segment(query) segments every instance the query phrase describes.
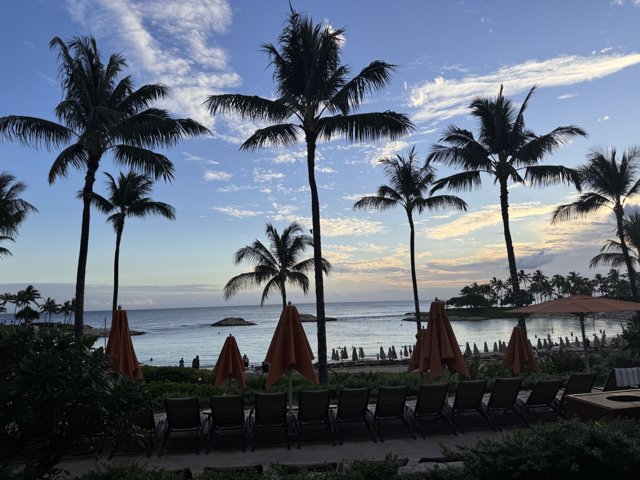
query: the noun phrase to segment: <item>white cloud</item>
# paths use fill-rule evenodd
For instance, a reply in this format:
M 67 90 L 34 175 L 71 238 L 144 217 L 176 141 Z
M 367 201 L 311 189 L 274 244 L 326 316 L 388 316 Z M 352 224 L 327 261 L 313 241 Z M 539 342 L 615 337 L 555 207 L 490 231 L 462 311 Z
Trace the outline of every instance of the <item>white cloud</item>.
M 227 181 L 233 177 L 232 173 L 221 171 L 211 171 L 209 170 L 204 172 L 203 177 L 204 181 Z
M 184 156 L 186 161 L 202 163 L 204 163 L 212 165 L 218 165 L 220 162 L 202 157 L 197 155 L 192 154 L 189 152 L 181 152 Z
M 532 85 L 548 87 L 571 85 L 604 77 L 610 75 L 630 66 L 640 64 L 640 52 L 624 55 L 603 55 L 588 57 L 575 55 L 558 57 L 542 61 L 532 60 L 521 64 L 505 67 L 485 75 L 469 75 L 460 79 L 447 79 L 440 77 L 410 89 L 409 105 L 417 109 L 412 118 L 416 122 L 429 122 L 447 119 L 459 115 L 465 115 L 472 100 L 478 96 L 497 96 L 500 84 L 504 84 L 505 94 L 512 95 L 530 89 Z
M 328 174 L 332 173 L 336 173 L 336 170 L 331 167 L 320 167 L 316 166 L 315 169 L 316 172 L 321 173 Z
M 378 165 L 379 159 L 393 157 L 397 154 L 410 148 L 410 144 L 403 140 L 392 140 L 394 141 L 389 141 L 381 147 L 374 149 L 372 154 L 369 156 L 371 165 Z
M 274 180 L 279 180 L 285 177 L 284 173 L 271 171 L 272 170 L 267 170 L 256 168 L 253 171 L 254 181 L 257 183 L 265 183 L 270 182 Z
M 557 97 L 559 100 L 563 100 L 573 98 L 579 95 L 575 93 L 567 93 L 569 94 L 564 94 Z
M 129 61 L 129 71 L 136 73 L 146 82 L 162 83 L 172 88 L 172 98 L 167 102 L 175 114 L 186 115 L 206 124 L 211 124 L 211 117 L 201 106 L 207 95 L 216 94 L 227 88 L 238 86 L 241 81 L 240 76 L 230 68 L 226 51 L 216 46 L 214 38 L 228 30 L 232 20 L 232 9 L 227 0 L 213 0 L 205 2 L 198 0 L 183 0 L 179 2 L 167 0 L 67 0 L 67 9 L 74 20 L 99 36 L 107 39 L 119 49 Z
M 605 122 L 609 120 L 611 118 L 607 115 L 604 115 L 604 116 L 597 119 L 598 122 Z
M 217 211 L 226 215 L 236 218 L 246 218 L 258 216 L 263 214 L 263 212 L 243 209 L 240 209 L 236 207 L 230 206 L 225 207 L 214 207 L 213 210 Z

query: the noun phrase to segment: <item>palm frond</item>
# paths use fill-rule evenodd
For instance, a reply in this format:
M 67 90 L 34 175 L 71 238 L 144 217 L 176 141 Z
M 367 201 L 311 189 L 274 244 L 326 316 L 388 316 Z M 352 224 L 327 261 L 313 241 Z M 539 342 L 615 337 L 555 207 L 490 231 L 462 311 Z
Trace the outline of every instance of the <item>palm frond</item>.
M 612 268 L 616 268 L 625 267 L 626 263 L 625 258 L 623 254 L 619 252 L 617 253 L 610 252 L 608 253 L 602 253 L 598 254 L 592 258 L 589 264 L 589 268 L 596 268 L 600 266 L 609 266 Z M 631 257 L 634 266 L 638 265 L 637 259 Z
M 50 169 L 48 176 L 48 180 L 51 185 L 58 177 L 66 177 L 69 173 L 70 169 L 80 170 L 87 166 L 88 156 L 85 147 L 82 143 L 74 143 L 60 152 L 54 161 Z
M 278 124 L 259 129 L 240 146 L 241 150 L 253 150 L 268 146 L 286 146 L 295 145 L 298 141 L 297 133 L 298 127 L 293 124 Z
M 127 211 L 128 215 L 130 216 L 142 218 L 157 215 L 162 216 L 170 220 L 175 220 L 176 216 L 176 211 L 174 207 L 169 204 L 162 202 L 154 201 L 148 198 L 144 198 L 130 205 Z
M 287 104 L 277 100 L 272 100 L 256 96 L 252 96 L 236 94 L 222 94 L 220 95 L 211 95 L 205 100 L 204 105 L 211 115 L 216 115 L 217 113 L 236 114 L 245 119 L 261 119 L 275 121 L 280 121 L 285 120 L 291 116 L 290 110 Z
M 513 157 L 519 164 L 527 166 L 538 163 L 542 158 L 558 149 L 560 147 L 566 144 L 575 137 L 580 136 L 587 137 L 586 131 L 576 126 L 563 126 L 555 128 L 552 132 L 545 135 L 539 136 L 534 136 L 528 141 L 515 150 Z
M 532 186 L 539 186 L 544 187 L 559 183 L 564 183 L 568 185 L 573 184 L 578 191 L 581 191 L 581 179 L 578 171 L 574 169 L 562 166 L 556 166 L 538 165 L 534 166 L 526 167 L 525 180 L 529 182 Z
M 558 206 L 555 210 L 552 217 L 552 225 L 560 221 L 583 217 L 605 206 L 610 205 L 610 200 L 605 197 L 593 192 L 589 192 L 581 195 L 578 201 L 568 204 Z
M 365 196 L 356 201 L 353 206 L 353 210 L 379 210 L 384 211 L 396 207 L 401 204 L 395 199 L 392 199 L 385 196 Z
M 147 149 L 129 145 L 115 145 L 113 148 L 115 162 L 119 165 L 123 165 L 152 177 L 157 180 L 162 179 L 165 181 L 172 181 L 174 177 L 174 167 L 172 162 L 165 156 Z
M 466 202 L 457 196 L 449 195 L 439 195 L 435 196 L 430 196 L 419 201 L 415 202 L 420 214 L 425 208 L 432 210 L 454 209 L 461 211 L 466 211 L 468 206 Z
M 350 114 L 352 106 L 360 105 L 367 95 L 380 90 L 386 86 L 391 81 L 391 75 L 395 70 L 395 66 L 382 61 L 373 61 L 356 76 L 346 83 L 333 97 L 330 101 L 328 105 L 335 106 L 334 110 L 338 110 L 344 115 Z
M 481 186 L 481 176 L 479 171 L 465 171 L 467 172 L 462 172 L 445 177 L 434 182 L 431 191 L 433 193 L 444 188 L 450 189 L 454 191 L 468 191 Z
M 34 117 L 10 115 L 10 116 L 0 117 L 0 138 L 12 142 L 18 142 L 31 147 L 38 148 L 43 146 L 49 150 L 60 147 L 70 141 L 74 136 L 74 132 L 68 128 L 55 122 Z
M 328 141 L 337 136 L 341 136 L 345 138 L 349 141 L 358 142 L 376 140 L 383 138 L 396 139 L 414 130 L 414 126 L 407 116 L 390 111 L 380 112 L 347 115 L 343 115 L 324 117 L 318 120 L 318 132 L 320 137 Z
M 310 285 L 309 278 L 305 274 L 299 271 L 293 271 L 289 271 L 287 277 L 287 283 L 293 286 L 298 287 L 302 290 L 305 295 L 309 292 L 309 283 Z
M 265 301 L 268 299 L 269 295 L 275 291 L 277 292 L 281 292 L 280 277 L 274 277 L 267 281 L 261 297 L 261 306 L 263 306 Z

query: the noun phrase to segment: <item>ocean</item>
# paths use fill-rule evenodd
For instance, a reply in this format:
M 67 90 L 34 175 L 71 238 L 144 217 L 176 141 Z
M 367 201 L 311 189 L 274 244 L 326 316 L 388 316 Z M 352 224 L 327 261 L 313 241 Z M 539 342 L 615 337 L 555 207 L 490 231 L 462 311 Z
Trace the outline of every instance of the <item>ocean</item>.
M 189 367 L 193 358 L 199 354 L 201 367 L 212 367 L 215 363 L 226 336 L 231 334 L 235 336 L 241 352 L 249 357 L 251 363 L 259 365 L 265 356 L 282 308 L 280 305 L 256 306 L 226 306 L 198 308 L 127 310 L 131 330 L 144 331 L 144 335 L 131 337 L 140 363 L 161 366 L 177 366 L 182 357 Z M 328 303 L 325 308 L 327 316 L 338 318 L 335 322 L 326 322 L 328 352 L 330 357 L 331 349 L 346 346 L 350 356 L 352 347 L 362 347 L 367 357 L 374 358 L 382 346 L 385 352 L 393 345 L 400 354 L 398 347 L 415 344 L 416 322 L 403 321 L 405 314 L 413 310 L 413 301 L 384 302 Z M 486 340 L 491 350 L 497 340 L 507 342 L 517 321 L 516 316 L 507 319 L 469 320 L 452 321 L 452 327 L 463 350 L 466 342 L 475 343 L 481 351 Z M 529 337 L 535 346 L 536 338 L 550 336 L 557 342 L 560 336 L 573 340 L 572 335 L 580 337 L 580 325 L 576 315 L 550 316 L 529 316 L 527 323 Z M 585 323 L 588 339 L 605 329 L 608 339 L 622 332 L 623 319 L 618 315 L 588 317 Z M 85 315 L 85 324 L 104 329 L 105 319 L 108 327 L 111 321 L 111 313 L 106 311 L 87 311 Z M 212 323 L 227 317 L 239 317 L 257 324 L 253 326 L 211 327 Z M 317 357 L 316 323 L 304 323 L 303 325 L 312 348 Z M 315 314 L 315 304 L 298 304 L 299 313 Z M 0 318 L 4 322 L 10 321 L 12 315 L 4 314 Z M 428 312 L 429 304 L 421 305 L 421 311 Z M 105 345 L 105 338 L 97 341 L 96 346 Z

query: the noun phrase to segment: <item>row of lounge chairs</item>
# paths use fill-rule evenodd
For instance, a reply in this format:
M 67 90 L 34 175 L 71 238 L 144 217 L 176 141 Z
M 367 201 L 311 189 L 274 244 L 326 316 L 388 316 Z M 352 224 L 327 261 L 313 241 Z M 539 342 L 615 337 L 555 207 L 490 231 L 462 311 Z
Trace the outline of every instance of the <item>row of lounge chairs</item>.
M 391 434 L 391 422 L 395 422 L 396 433 L 398 428 L 415 439 L 415 432 L 419 432 L 424 439 L 426 426 L 435 421 L 454 434 L 462 433 L 477 420 L 494 430 L 500 430 L 502 423 L 515 421 L 526 425 L 545 418 L 566 416 L 566 395 L 591 392 L 596 374 L 575 374 L 569 378 L 561 395 L 557 395 L 564 383 L 560 380 L 546 380 L 537 382 L 526 399 L 519 397 L 522 378 L 505 378 L 496 380 L 486 402 L 484 400 L 487 380 L 463 381 L 459 383 L 453 402 L 449 404 L 446 384 L 421 385 L 414 408 L 406 404 L 408 386 L 379 387 L 375 408 L 369 409 L 370 390 L 366 388 L 343 389 L 340 393 L 337 405 L 330 405 L 330 390 L 309 390 L 300 392 L 298 407 L 288 409 L 286 393 L 256 393 L 254 406 L 246 417 L 243 397 L 236 395 L 210 397 L 210 411 L 201 414 L 199 398 L 165 399 L 166 418 L 157 424 L 150 409 L 134 414 L 130 419 L 132 423 L 149 432 L 147 455 L 150 455 L 154 439 L 158 436 L 162 438 L 160 457 L 173 437 L 192 438 L 198 454 L 203 445 L 208 453 L 212 445 L 239 441 L 245 452 L 247 439 L 251 441 L 251 450 L 260 442 L 285 442 L 289 449 L 293 439 L 299 448 L 306 437 L 323 435 L 335 446 L 337 440 L 342 446 L 344 434 L 355 429 L 347 427 L 359 425 L 373 441 L 383 441 L 388 427 Z M 119 447 L 118 442 L 114 442 L 110 459 Z

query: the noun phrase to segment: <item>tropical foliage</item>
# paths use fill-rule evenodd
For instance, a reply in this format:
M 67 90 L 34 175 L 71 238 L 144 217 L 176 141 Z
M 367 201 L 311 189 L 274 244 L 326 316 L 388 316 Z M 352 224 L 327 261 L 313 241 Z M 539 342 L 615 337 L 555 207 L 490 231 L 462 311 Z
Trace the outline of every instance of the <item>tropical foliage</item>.
M 521 297 L 518 274 L 509 218 L 509 185 L 514 183 L 542 187 L 561 182 L 574 185 L 580 190 L 580 179 L 575 171 L 562 165 L 539 165 L 543 158 L 576 136 L 586 136 L 586 132 L 577 126 L 560 126 L 545 135 L 538 135 L 525 127 L 524 114 L 536 87 L 530 90 L 520 108 L 516 110 L 511 100 L 503 96 L 503 86 L 496 98 L 477 98 L 470 104 L 470 115 L 479 121 L 479 130 L 477 138 L 470 131 L 451 125 L 446 128 L 439 144 L 435 145 L 429 158 L 457 168 L 462 171 L 437 181 L 435 190 L 447 187 L 456 191 L 467 190 L 481 186 L 483 174 L 488 175 L 499 187 L 501 213 L 511 286 L 511 294 L 516 305 L 522 305 L 525 299 Z M 525 328 L 524 316 L 520 316 L 519 323 Z
M 28 215 L 37 211 L 36 207 L 20 197 L 27 187 L 23 182 L 17 181 L 14 176 L 6 172 L 0 172 L 0 242 L 10 241 L 14 242 L 20 226 L 25 220 Z M 0 247 L 0 256 L 7 255 L 11 255 L 10 249 L 4 247 Z
M 234 261 L 236 265 L 245 261 L 255 264 L 253 271 L 238 275 L 230 279 L 224 287 L 224 297 L 226 301 L 240 290 L 258 287 L 265 284 L 261 299 L 261 307 L 272 292 L 281 292 L 283 308 L 287 305 L 287 284 L 291 286 L 301 288 L 305 295 L 309 289 L 309 279 L 305 273 L 314 270 L 314 258 L 300 259 L 306 248 L 313 246 L 313 240 L 310 236 L 301 234 L 303 227 L 294 221 L 280 235 L 275 227 L 271 224 L 266 225 L 266 234 L 269 240 L 269 247 L 266 247 L 259 239 L 235 252 Z M 330 271 L 331 265 L 324 257 L 322 263 L 322 270 L 326 275 Z
M 49 149 L 62 148 L 49 171 L 49 183 L 68 176 L 74 169 L 84 173 L 85 182 L 82 191 L 83 210 L 75 296 L 75 331 L 77 338 L 83 335 L 84 296 L 90 225 L 90 211 L 96 174 L 105 155 L 109 152 L 115 164 L 129 167 L 157 179 L 170 181 L 174 174 L 173 164 L 167 157 L 152 150 L 161 147 L 170 147 L 181 139 L 207 133 L 207 129 L 191 119 L 172 119 L 167 111 L 152 106 L 156 101 L 166 99 L 170 91 L 165 86 L 151 84 L 135 89 L 131 76 L 121 76 L 127 63 L 121 55 L 113 54 L 104 63 L 95 39 L 91 37 L 74 38 L 67 43 L 55 36 L 49 46 L 59 51 L 60 77 L 64 97 L 54 110 L 59 123 L 49 120 L 25 116 L 8 116 L 0 118 L 0 136 L 34 147 L 43 145 Z
M 153 180 L 147 176 L 131 171 L 126 174 L 121 172 L 117 179 L 106 172 L 108 197 L 104 197 L 94 192 L 92 196 L 92 204 L 100 211 L 108 216 L 107 221 L 111 223 L 116 233 L 116 241 L 114 259 L 114 278 L 112 310 L 116 311 L 118 303 L 119 269 L 120 248 L 126 217 L 142 218 L 153 215 L 159 215 L 171 220 L 175 220 L 175 209 L 169 204 L 153 200 L 149 197 L 153 188 Z
M 362 209 L 385 210 L 398 206 L 404 209 L 409 223 L 410 231 L 410 259 L 411 273 L 417 330 L 421 330 L 421 321 L 415 260 L 415 228 L 413 218 L 414 212 L 421 214 L 425 209 L 432 210 L 451 208 L 462 210 L 466 210 L 467 204 L 458 197 L 450 195 L 434 195 L 429 190 L 433 185 L 436 179 L 436 170 L 427 159 L 423 166 L 418 166 L 414 146 L 406 158 L 400 155 L 393 158 L 384 158 L 379 160 L 390 183 L 378 187 L 376 195 L 363 197 L 354 204 L 354 209 Z
M 315 25 L 312 20 L 292 10 L 280 34 L 277 45 L 265 44 L 262 49 L 269 57 L 274 70 L 276 99 L 237 94 L 211 95 L 205 103 L 211 114 L 234 113 L 246 118 L 267 122 L 272 125 L 257 130 L 240 146 L 247 151 L 269 146 L 292 146 L 303 137 L 307 150 L 307 166 L 311 198 L 311 203 L 317 318 L 319 378 L 322 384 L 328 380 L 326 335 L 321 238 L 320 205 L 315 175 L 317 141 L 341 137 L 351 141 L 364 141 L 399 137 L 412 130 L 413 125 L 405 115 L 389 111 L 376 113 L 354 113 L 369 94 L 379 91 L 389 83 L 394 66 L 382 61 L 374 61 L 350 79 L 350 68 L 340 62 L 344 31 L 325 24 Z

